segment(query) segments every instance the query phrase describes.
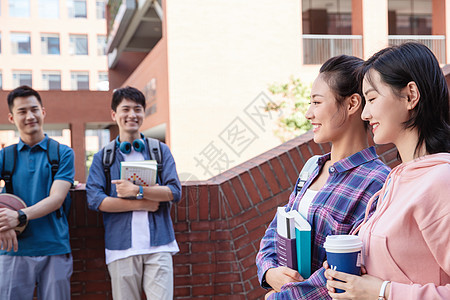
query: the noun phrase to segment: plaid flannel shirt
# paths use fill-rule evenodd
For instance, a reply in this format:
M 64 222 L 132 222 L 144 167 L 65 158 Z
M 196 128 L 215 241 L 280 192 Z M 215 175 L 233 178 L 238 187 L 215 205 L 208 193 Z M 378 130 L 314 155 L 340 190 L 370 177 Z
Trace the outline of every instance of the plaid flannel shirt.
M 367 204 L 372 195 L 379 191 L 391 169 L 379 160 L 373 146 L 352 155 L 333 164 L 329 169 L 329 177 L 326 183 L 318 192 L 311 203 L 308 212 L 307 219 L 312 228 L 312 275 L 303 282 L 285 284 L 282 288 L 281 292 L 272 294 L 268 299 L 330 299 L 326 287 L 326 280 L 324 276 L 323 261 L 327 259 L 323 243 L 328 235 L 348 234 L 363 221 Z M 258 278 L 263 288 L 271 288 L 265 281 L 265 273 L 270 268 L 274 268 L 279 266 L 276 253 L 276 215 L 260 242 L 260 250 L 257 255 L 256 260 L 258 271 Z M 298 209 L 299 204 L 305 192 L 318 175 L 325 162 L 330 159 L 330 152 L 318 159 L 317 166 L 298 194 L 291 193 L 287 208 Z M 371 213 L 375 210 L 376 200 L 371 207 Z

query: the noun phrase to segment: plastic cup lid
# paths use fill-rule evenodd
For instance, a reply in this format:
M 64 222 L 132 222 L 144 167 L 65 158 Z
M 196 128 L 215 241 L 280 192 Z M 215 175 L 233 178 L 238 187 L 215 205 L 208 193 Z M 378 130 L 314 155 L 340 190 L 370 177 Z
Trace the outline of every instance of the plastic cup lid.
M 326 242 L 325 240 L 324 247 L 325 249 L 342 250 L 361 248 L 363 244 L 361 240 L 358 236 L 352 235 L 331 235 L 326 237 Z

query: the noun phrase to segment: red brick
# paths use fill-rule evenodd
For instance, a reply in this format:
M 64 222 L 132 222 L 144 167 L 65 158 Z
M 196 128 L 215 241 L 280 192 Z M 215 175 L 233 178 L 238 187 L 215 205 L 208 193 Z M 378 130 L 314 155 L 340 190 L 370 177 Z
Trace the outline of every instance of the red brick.
M 252 244 L 248 244 L 250 245 L 247 245 L 241 249 L 240 248 L 237 252 L 237 256 L 239 260 L 246 257 L 251 254 L 253 254 L 255 253 L 255 249 L 253 248 Z M 255 255 L 254 256 L 255 258 Z
M 219 283 L 226 283 L 231 282 L 231 283 L 240 281 L 240 275 L 235 273 L 230 273 L 226 274 L 213 274 L 213 279 L 214 283 L 218 284 Z
M 229 240 L 231 239 L 231 235 L 230 231 L 226 231 L 220 230 L 222 231 L 215 230 L 210 232 L 211 236 L 212 237 L 210 237 L 212 241 L 225 240 Z
M 214 295 L 221 294 L 227 294 L 227 299 L 229 299 L 228 296 L 232 292 L 232 288 L 231 284 L 217 284 L 213 286 L 215 287 Z M 218 296 L 214 297 L 216 299 L 217 297 Z
M 213 274 L 213 273 L 217 272 L 217 264 L 196 264 L 192 266 L 192 274 Z
M 218 248 L 217 247 L 215 243 L 203 242 L 201 243 L 192 243 L 192 254 L 193 252 L 196 256 L 198 252 L 199 253 L 203 253 L 205 252 L 209 253 L 214 251 Z
M 268 184 L 271 191 L 272 195 L 277 194 L 280 190 L 279 184 L 272 169 L 268 162 L 264 163 L 260 166 L 262 175 L 265 179 L 265 180 Z
M 279 156 L 287 175 L 290 181 L 292 187 L 295 183 L 298 177 L 298 172 L 296 172 L 295 168 L 293 165 L 293 163 L 287 154 L 286 153 Z
M 175 266 L 176 265 L 178 264 L 183 265 L 188 264 L 205 263 L 209 263 L 211 262 L 210 257 L 210 255 L 180 255 L 178 254 L 173 257 Z
M 174 222 L 174 230 L 177 232 L 181 232 L 188 231 L 188 223 L 184 222 Z
M 244 210 L 250 207 L 251 205 L 251 203 L 250 202 L 239 178 L 232 178 L 231 180 L 231 184 L 234 189 L 237 196 L 241 205 L 241 206 Z
M 262 288 L 257 288 L 247 293 L 248 299 L 264 299 L 264 296 L 267 292 L 268 291 Z
M 188 296 L 192 296 L 191 291 L 191 287 L 181 287 L 175 286 L 174 293 L 175 299 L 179 298 L 180 297 Z
M 181 202 L 175 205 L 175 216 L 176 216 L 174 220 L 178 221 L 176 222 L 181 222 L 186 221 L 187 206 L 183 205 L 185 203 Z
M 244 224 L 244 225 L 249 233 L 250 232 L 257 228 L 265 225 L 268 226 L 272 220 L 273 220 L 274 216 L 273 214 L 266 213 L 257 218 L 255 218 L 251 220 Z
M 249 197 L 249 200 L 254 204 L 261 202 L 261 198 L 250 175 L 250 173 L 246 172 L 242 174 L 241 174 L 240 178 Z
M 236 283 L 232 285 L 233 294 L 234 293 L 238 293 L 243 292 L 243 285 L 240 283 L 236 284 Z
M 199 296 L 210 295 L 214 295 L 215 293 L 215 286 L 193 286 L 192 289 L 192 294 L 194 297 Z
M 209 285 L 212 283 L 211 280 L 210 275 L 194 275 L 190 276 L 175 276 L 174 279 L 175 286 L 183 286 L 202 285 Z
M 198 216 L 199 204 L 198 206 L 200 196 L 199 195 L 199 187 L 197 186 L 188 186 L 186 190 L 186 201 L 187 215 L 189 220 L 194 221 L 198 220 Z
M 226 200 L 233 214 L 235 214 L 239 213 L 242 209 L 241 205 L 240 204 L 233 191 L 233 186 L 230 181 L 229 181 L 222 183 L 220 187 L 222 190 L 223 194 L 225 198 L 224 200 Z
M 331 143 L 324 143 L 320 145 L 322 147 L 324 155 L 326 153 L 332 152 L 331 151 Z
M 259 214 L 266 214 L 272 211 L 272 210 L 278 206 L 277 199 L 277 197 L 273 197 L 261 203 L 256 207 L 259 212 Z
M 308 141 L 308 146 L 310 147 L 311 151 L 314 155 L 321 155 L 322 153 L 322 151 L 318 145 L 319 144 L 316 144 L 312 139 L 309 143 Z
M 214 253 L 213 256 L 213 261 L 218 262 L 231 262 L 235 261 L 235 257 L 236 258 L 233 252 L 227 252 L 223 253 Z
M 276 177 L 278 180 L 282 189 L 285 189 L 290 187 L 291 185 L 287 177 L 286 176 L 286 172 L 283 168 L 280 162 L 277 158 L 275 158 L 269 161 L 269 162 L 273 169 Z
M 213 222 L 205 221 L 198 221 L 190 223 L 191 231 L 205 231 L 214 230 L 215 228 L 214 224 Z
M 200 185 L 199 188 L 198 206 L 199 212 L 199 220 L 209 220 L 209 207 L 210 203 L 208 187 L 207 185 Z
M 245 269 L 249 268 L 253 266 L 255 266 L 255 261 L 256 255 L 254 256 L 249 256 L 241 260 L 241 263 L 244 268 Z
M 305 162 L 302 158 L 298 149 L 299 148 L 294 148 L 288 152 L 289 155 L 293 163 L 293 167 L 294 167 L 297 174 L 301 171 L 301 169 Z
M 219 200 L 221 196 L 222 198 L 222 193 L 220 192 L 219 187 L 218 185 L 211 185 L 209 186 L 210 200 L 210 209 L 209 213 L 210 215 L 210 219 L 213 220 L 220 219 L 220 203 L 222 203 L 223 202 Z
M 99 280 L 105 280 L 105 270 L 97 270 L 95 271 L 90 271 L 78 272 L 74 272 L 72 275 L 72 280 L 78 282 L 84 281 Z
M 250 173 L 252 177 L 255 182 L 256 186 L 259 191 L 261 195 L 263 200 L 268 198 L 272 195 L 271 194 L 268 187 L 268 183 L 264 180 L 263 176 L 259 167 L 251 169 Z
M 209 239 L 209 232 L 191 232 L 191 233 L 179 235 L 177 236 L 177 240 L 180 242 L 190 242 L 201 241 L 205 241 Z
M 253 209 L 246 211 L 236 216 L 231 220 L 229 222 L 231 228 L 239 226 L 256 217 L 259 217 L 259 213 L 255 210 L 257 209 Z
M 299 148 L 301 154 L 304 160 L 306 161 L 313 156 L 313 154 L 310 150 L 307 144 L 301 144 Z
M 246 234 L 247 232 L 245 228 L 245 226 L 241 225 L 243 226 L 238 226 L 233 229 L 232 230 L 231 232 L 232 238 L 235 238 L 242 235 Z

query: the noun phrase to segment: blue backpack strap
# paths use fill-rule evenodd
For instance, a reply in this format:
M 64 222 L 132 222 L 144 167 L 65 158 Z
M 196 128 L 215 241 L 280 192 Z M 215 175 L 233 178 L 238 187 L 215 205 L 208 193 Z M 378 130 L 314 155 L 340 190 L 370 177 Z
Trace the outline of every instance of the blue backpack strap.
M 161 172 L 163 168 L 160 141 L 156 139 L 151 138 L 147 138 L 149 149 L 150 158 L 151 160 L 155 160 L 157 163 L 157 176 L 159 179 L 159 184 L 163 184 L 161 180 Z
M 13 194 L 12 176 L 14 172 L 15 168 L 15 164 L 17 156 L 17 144 L 13 144 L 3 149 L 3 161 L 1 177 L 5 182 L 5 191 L 8 193 Z
M 110 167 L 114 161 L 115 155 L 116 144 L 116 140 L 114 140 L 104 147 L 103 152 L 103 160 L 102 158 L 104 172 L 106 180 L 106 188 L 105 193 L 110 196 L 111 186 L 111 178 Z

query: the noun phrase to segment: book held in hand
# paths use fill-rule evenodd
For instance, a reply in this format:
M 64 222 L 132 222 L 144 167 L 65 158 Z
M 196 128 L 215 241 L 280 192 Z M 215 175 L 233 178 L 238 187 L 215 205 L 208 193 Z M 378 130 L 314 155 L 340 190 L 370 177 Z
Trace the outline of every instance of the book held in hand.
M 157 170 L 157 164 L 156 160 L 147 160 L 143 161 L 125 161 L 121 162 L 121 170 L 120 168 L 121 179 L 127 180 L 137 185 L 144 186 L 151 186 L 156 184 Z
M 311 227 L 307 220 L 296 210 L 286 211 L 284 207 L 278 207 L 277 212 L 277 235 L 276 248 L 278 260 L 281 265 L 297 270 L 304 279 L 308 278 L 311 274 Z

